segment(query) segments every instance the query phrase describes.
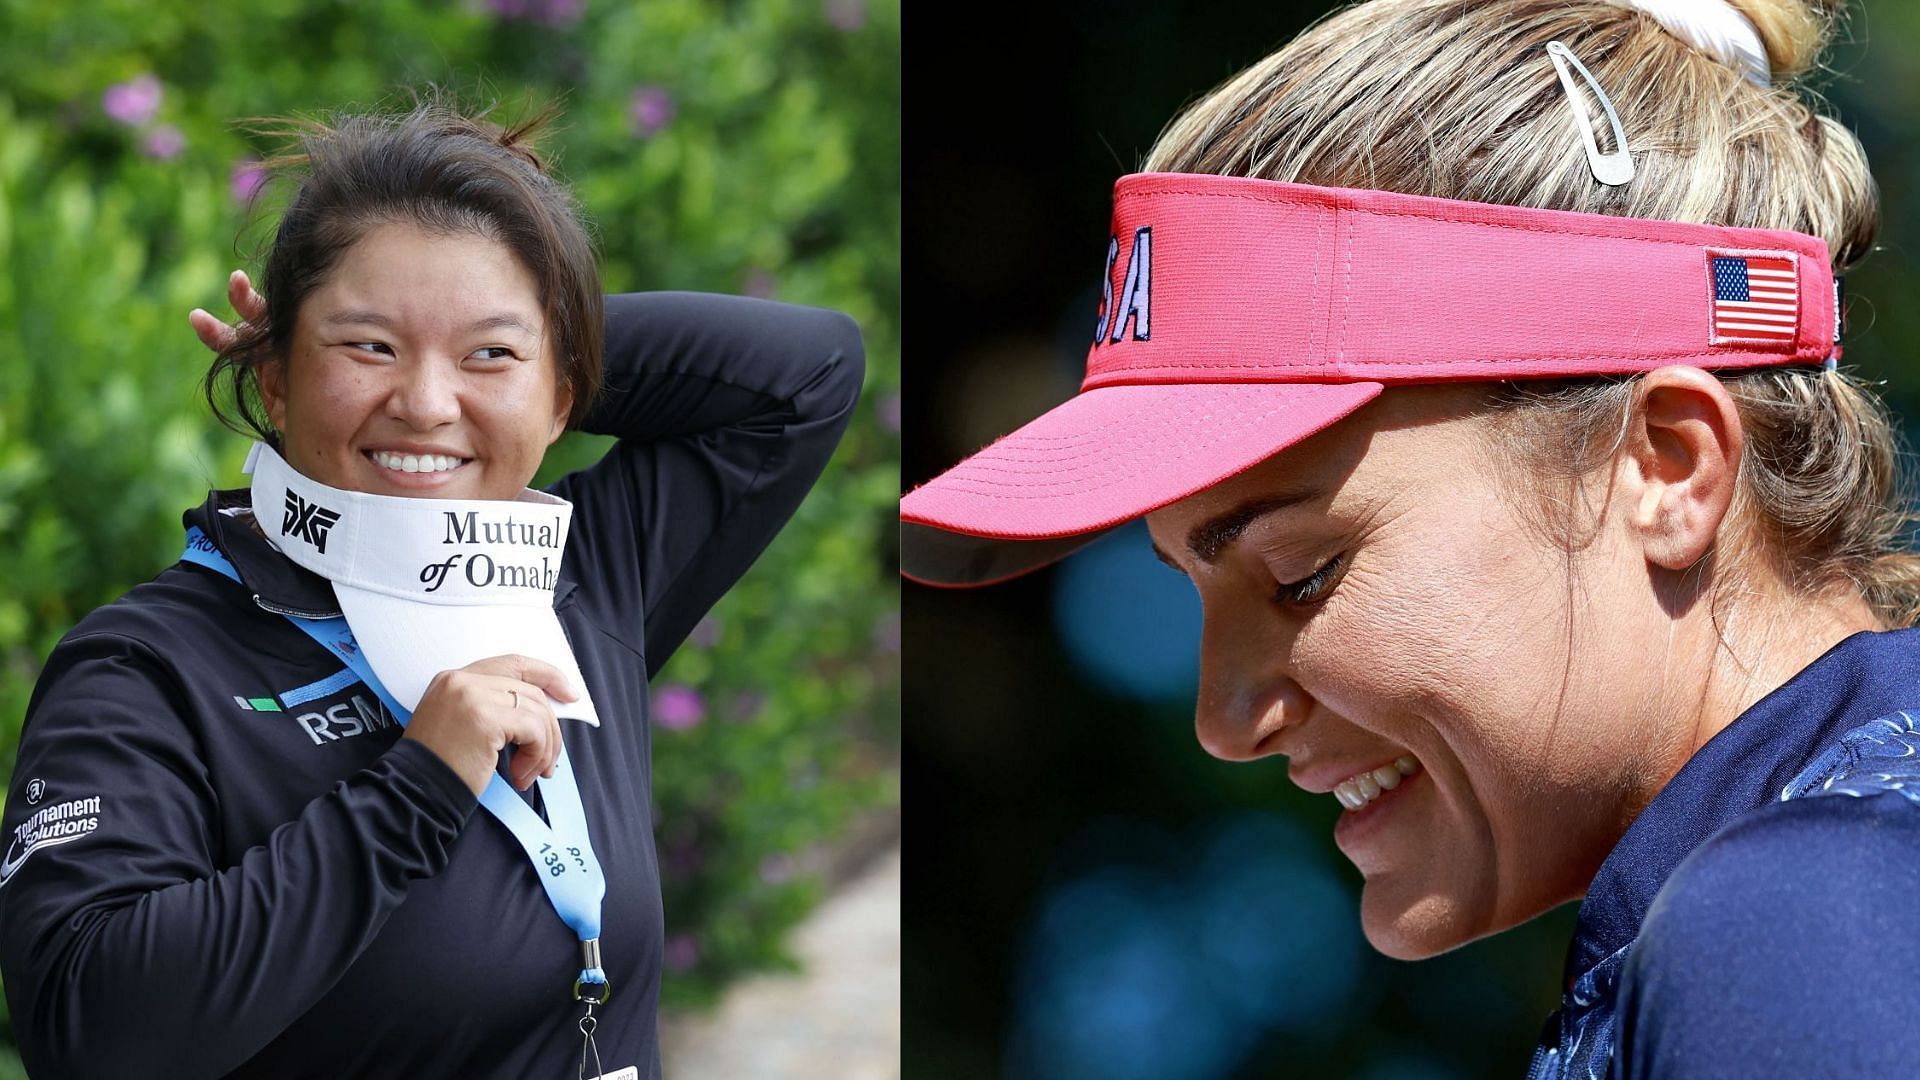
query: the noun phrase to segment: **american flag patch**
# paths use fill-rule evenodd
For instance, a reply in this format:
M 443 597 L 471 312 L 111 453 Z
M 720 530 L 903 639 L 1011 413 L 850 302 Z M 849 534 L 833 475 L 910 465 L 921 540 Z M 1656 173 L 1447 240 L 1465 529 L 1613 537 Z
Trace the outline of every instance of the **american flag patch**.
M 1757 253 L 1729 254 L 1708 252 L 1713 296 L 1712 343 L 1733 340 L 1791 343 L 1796 336 L 1798 310 L 1797 269 L 1791 253 Z

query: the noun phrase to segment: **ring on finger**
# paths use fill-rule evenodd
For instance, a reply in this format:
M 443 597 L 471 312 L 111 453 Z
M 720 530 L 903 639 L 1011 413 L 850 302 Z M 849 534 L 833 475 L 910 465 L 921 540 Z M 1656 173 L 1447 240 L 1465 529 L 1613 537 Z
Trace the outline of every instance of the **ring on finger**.
M 509 688 L 508 692 L 512 697 L 512 708 L 517 710 L 521 704 L 517 690 Z

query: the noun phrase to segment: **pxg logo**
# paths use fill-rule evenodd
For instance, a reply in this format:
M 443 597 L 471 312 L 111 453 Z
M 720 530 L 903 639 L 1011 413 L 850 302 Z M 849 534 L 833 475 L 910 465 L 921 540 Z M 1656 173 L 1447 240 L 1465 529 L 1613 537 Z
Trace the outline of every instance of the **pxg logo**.
M 340 519 L 340 513 L 306 501 L 289 489 L 286 493 L 285 512 L 282 531 L 307 541 L 321 554 L 325 553 L 327 535 L 332 526 Z

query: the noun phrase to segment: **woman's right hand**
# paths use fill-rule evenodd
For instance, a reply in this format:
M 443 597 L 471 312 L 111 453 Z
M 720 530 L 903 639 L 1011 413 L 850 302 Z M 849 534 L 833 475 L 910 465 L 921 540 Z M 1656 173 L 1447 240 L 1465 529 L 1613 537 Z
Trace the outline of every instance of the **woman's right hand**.
M 548 701 L 548 695 L 568 703 L 580 696 L 560 669 L 532 657 L 510 654 L 479 660 L 464 667 L 440 672 L 431 680 L 402 737 L 418 740 L 438 754 L 479 796 L 494 775 L 502 748 L 515 744 L 511 783 L 523 791 L 539 776 L 551 776 L 563 744 L 557 719 Z
M 266 300 L 253 289 L 244 270 L 235 270 L 229 275 L 228 290 L 230 302 L 245 324 L 263 319 L 266 313 Z M 202 343 L 212 351 L 219 352 L 232 342 L 238 332 L 238 327 L 231 326 L 203 309 L 195 308 L 189 312 L 189 321 Z

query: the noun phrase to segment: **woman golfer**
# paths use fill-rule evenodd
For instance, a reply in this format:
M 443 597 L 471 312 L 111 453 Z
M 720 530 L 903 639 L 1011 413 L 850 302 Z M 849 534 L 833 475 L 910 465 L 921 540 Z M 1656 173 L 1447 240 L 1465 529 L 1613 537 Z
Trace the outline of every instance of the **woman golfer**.
M 863 373 L 858 329 L 838 312 L 688 292 L 603 297 L 591 247 L 571 199 L 527 140 L 535 121 L 507 131 L 429 100 L 402 116 L 353 116 L 309 129 L 287 167 L 298 188 L 278 225 L 260 296 L 234 275 L 238 332 L 199 312 L 194 327 L 219 350 L 208 384 L 214 407 L 257 433 L 249 488 L 215 492 L 187 514 L 183 561 L 82 620 L 51 653 L 31 700 L 4 822 L 8 846 L 0 874 L 0 961 L 24 1065 L 44 1077 L 657 1077 L 662 915 L 652 829 L 647 681 L 789 518 L 828 460 L 856 400 Z M 542 492 L 526 489 L 548 446 L 569 426 L 619 439 L 601 461 Z
M 1142 515 L 1161 558 L 1195 584 L 1204 612 L 1195 730 L 1206 751 L 1236 761 L 1286 754 L 1293 781 L 1344 806 L 1334 840 L 1365 876 L 1360 915 L 1370 943 L 1395 959 L 1429 958 L 1583 896 L 1561 1008 L 1544 1027 L 1533 1076 L 1905 1075 L 1920 1057 L 1911 975 L 1920 947 L 1906 912 L 1920 882 L 1920 638 L 1911 630 L 1920 565 L 1900 547 L 1893 436 L 1881 402 L 1839 369 L 1839 273 L 1868 251 L 1876 225 L 1875 191 L 1857 140 L 1792 88 L 1824 46 L 1833 12 L 1793 0 L 1371 0 L 1330 17 L 1191 107 L 1165 130 L 1140 173 L 1119 180 L 1083 392 L 903 498 L 903 572 L 930 585 L 976 586 L 1022 574 Z

